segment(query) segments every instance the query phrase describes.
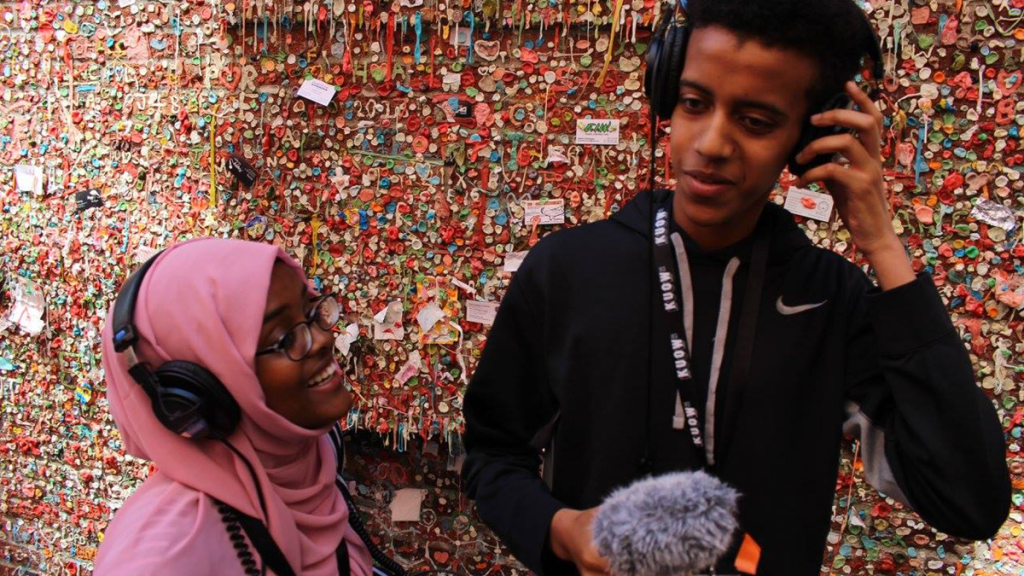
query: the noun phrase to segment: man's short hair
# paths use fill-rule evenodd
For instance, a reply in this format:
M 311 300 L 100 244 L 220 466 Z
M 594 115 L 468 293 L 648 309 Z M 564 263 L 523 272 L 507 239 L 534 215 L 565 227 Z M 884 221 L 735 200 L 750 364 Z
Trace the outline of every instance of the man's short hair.
M 843 85 L 861 69 L 861 58 L 868 53 L 868 46 L 876 40 L 862 10 L 851 0 L 688 0 L 687 10 L 693 30 L 717 25 L 732 32 L 742 40 L 755 40 L 769 47 L 789 49 L 807 56 L 819 64 L 819 74 L 810 94 L 810 105 L 816 110 L 835 94 L 843 91 Z

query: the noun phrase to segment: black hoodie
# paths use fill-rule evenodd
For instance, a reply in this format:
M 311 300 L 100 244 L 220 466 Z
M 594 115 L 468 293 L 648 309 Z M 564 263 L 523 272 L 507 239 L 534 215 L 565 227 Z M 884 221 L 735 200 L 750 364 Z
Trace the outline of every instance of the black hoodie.
M 928 275 L 909 284 L 881 293 L 861 270 L 837 254 L 814 247 L 785 210 L 768 203 L 753 235 L 769 234 L 770 246 L 747 381 L 730 381 L 730 370 L 744 298 L 707 298 L 708 285 L 744 294 L 750 239 L 720 253 L 690 255 L 693 276 L 693 363 L 709 363 L 715 343 L 724 342 L 721 374 L 716 378 L 713 429 L 705 429 L 706 443 L 714 446 L 711 472 L 740 491 L 740 525 L 762 548 L 759 576 L 818 575 L 829 525 L 843 431 L 859 437 L 867 480 L 879 491 L 911 506 L 932 526 L 950 534 L 979 540 L 993 536 L 1008 515 L 1011 494 L 1003 434 L 992 404 L 975 384 L 970 360 Z M 465 396 L 467 459 L 462 473 L 480 515 L 527 567 L 546 576 L 576 573 L 573 565 L 555 558 L 546 542 L 552 517 L 561 508 L 585 509 L 599 505 L 610 492 L 643 476 L 701 467 L 689 432 L 672 428 L 677 393 L 664 318 L 652 312 L 651 193 L 641 193 L 611 219 L 550 234 L 530 251 L 504 297 L 481 360 Z M 710 368 L 694 367 L 695 380 L 706 400 Z M 718 271 L 738 256 L 731 281 L 701 268 Z M 718 329 L 719 302 L 728 302 L 727 331 Z M 540 477 L 541 451 L 553 431 L 544 478 Z M 733 551 L 719 565 L 720 573 L 732 572 Z M 669 193 L 658 191 L 656 202 L 670 202 Z

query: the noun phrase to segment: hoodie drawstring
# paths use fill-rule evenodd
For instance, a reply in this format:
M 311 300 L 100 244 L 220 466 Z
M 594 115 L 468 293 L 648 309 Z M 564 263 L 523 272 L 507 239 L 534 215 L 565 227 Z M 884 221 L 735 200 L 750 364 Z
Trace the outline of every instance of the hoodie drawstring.
M 728 263 L 724 272 L 718 320 L 715 333 L 712 360 L 705 411 L 704 437 L 705 441 L 704 449 L 708 465 L 712 467 L 715 463 L 714 455 L 715 441 L 715 412 L 718 384 L 728 336 L 728 329 L 733 299 L 733 281 L 740 264 L 739 258 L 733 257 Z M 673 233 L 671 237 L 675 250 L 678 269 L 680 274 L 683 305 L 684 325 L 688 344 L 693 341 L 693 324 L 694 296 L 688 258 L 683 240 L 678 233 Z M 675 416 L 673 420 L 675 428 L 682 429 L 686 419 L 681 395 L 679 391 L 676 396 Z

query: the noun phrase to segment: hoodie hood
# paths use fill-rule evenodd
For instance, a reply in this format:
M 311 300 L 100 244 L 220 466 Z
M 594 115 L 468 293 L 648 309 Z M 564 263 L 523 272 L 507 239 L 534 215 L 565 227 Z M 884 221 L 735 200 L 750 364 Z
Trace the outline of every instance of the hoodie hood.
M 758 227 L 771 226 L 772 239 L 768 262 L 775 264 L 789 260 L 797 250 L 813 247 L 803 230 L 795 222 L 791 214 L 783 208 L 768 201 L 759 219 Z M 670 201 L 672 191 L 664 189 L 640 191 L 620 210 L 613 215 L 610 220 L 640 234 L 644 238 L 649 240 L 651 231 L 651 205 Z

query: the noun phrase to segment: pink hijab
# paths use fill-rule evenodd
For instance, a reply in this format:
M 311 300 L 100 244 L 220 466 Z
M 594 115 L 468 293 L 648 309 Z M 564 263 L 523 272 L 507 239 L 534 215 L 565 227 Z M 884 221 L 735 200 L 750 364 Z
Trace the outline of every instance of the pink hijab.
M 241 406 L 242 418 L 237 430 L 227 439 L 252 463 L 267 504 L 267 519 L 261 511 L 255 484 L 243 461 L 220 442 L 186 440 L 165 429 L 154 416 L 148 396 L 128 374 L 126 358 L 113 350 L 109 321 L 103 332 L 103 358 L 110 408 L 129 454 L 153 461 L 159 469 L 126 501 L 108 528 L 95 564 L 95 575 L 186 574 L 244 574 L 211 497 L 264 521 L 295 572 L 302 576 L 336 576 L 336 549 L 343 539 L 348 546 L 352 576 L 371 576 L 370 554 L 348 524 L 348 509 L 335 484 L 337 460 L 326 430 L 310 430 L 299 427 L 268 408 L 253 365 L 274 262 L 281 259 L 306 279 L 300 266 L 275 245 L 223 239 L 200 239 L 176 245 L 159 256 L 142 283 L 134 319 L 141 337 L 136 349 L 141 359 L 155 366 L 172 359 L 197 362 L 215 374 Z

